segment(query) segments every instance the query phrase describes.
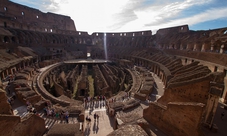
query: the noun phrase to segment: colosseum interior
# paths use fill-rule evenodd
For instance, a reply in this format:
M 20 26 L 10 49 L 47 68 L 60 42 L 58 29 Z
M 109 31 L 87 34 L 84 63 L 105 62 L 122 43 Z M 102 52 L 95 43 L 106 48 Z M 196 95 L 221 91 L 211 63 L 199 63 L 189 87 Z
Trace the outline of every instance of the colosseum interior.
M 227 134 L 227 118 L 220 115 L 227 109 L 227 75 L 227 28 L 199 31 L 193 31 L 186 25 L 160 29 L 154 35 L 151 30 L 145 31 L 114 33 L 94 33 L 90 35 L 86 32 L 77 31 L 73 20 L 68 16 L 51 13 L 44 13 L 38 10 L 6 0 L 1 0 L 0 9 L 0 103 L 0 136 L 80 136 L 86 135 L 111 136 L 115 135 L 150 136 L 223 136 Z

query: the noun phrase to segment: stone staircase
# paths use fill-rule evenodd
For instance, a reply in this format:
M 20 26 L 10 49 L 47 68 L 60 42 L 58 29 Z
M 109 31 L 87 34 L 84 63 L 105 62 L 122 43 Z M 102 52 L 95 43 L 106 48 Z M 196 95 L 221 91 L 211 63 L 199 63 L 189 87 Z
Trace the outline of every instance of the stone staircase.
M 55 124 L 59 124 L 63 123 L 66 124 L 66 120 L 64 119 L 61 120 L 61 118 L 51 117 L 46 116 L 43 112 L 38 112 L 38 115 L 45 120 L 45 125 L 47 129 L 47 131 Z M 67 124 L 74 124 L 78 123 L 77 117 L 70 117 L 69 115 L 68 122 Z M 27 117 L 25 116 L 29 113 L 27 112 L 26 112 L 24 108 L 24 111 L 19 113 L 20 114 L 16 114 L 22 118 Z M 27 107 L 24 106 L 25 109 Z
M 66 121 L 67 120 L 63 119 L 61 120 L 60 118 L 52 117 L 48 117 L 45 115 L 43 114 L 45 113 L 39 113 L 39 116 L 43 118 L 45 121 L 45 125 L 48 130 L 55 124 L 59 124 L 63 123 L 66 124 Z M 67 124 L 74 124 L 78 123 L 77 117 L 69 117 L 68 119 L 68 123 Z

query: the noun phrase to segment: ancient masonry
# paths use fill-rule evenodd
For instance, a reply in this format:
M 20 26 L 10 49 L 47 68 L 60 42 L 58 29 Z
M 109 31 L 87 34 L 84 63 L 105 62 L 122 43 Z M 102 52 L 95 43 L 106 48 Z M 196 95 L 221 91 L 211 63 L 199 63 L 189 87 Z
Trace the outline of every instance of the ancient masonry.
M 193 31 L 189 30 L 188 25 L 159 29 L 153 36 L 151 30 L 143 31 L 119 33 L 94 33 L 90 35 L 86 32 L 77 31 L 73 21 L 69 16 L 60 15 L 52 13 L 44 13 L 38 10 L 12 2 L 8 0 L 1 0 L 0 9 L 0 96 L 1 100 L 0 105 L 0 135 L 8 136 L 21 135 L 50 135 L 68 133 L 72 135 L 84 135 L 84 127 L 86 123 L 85 118 L 86 98 L 103 98 L 109 118 L 113 119 L 113 127 L 114 131 L 105 135 L 153 135 L 150 124 L 155 126 L 167 135 L 196 136 L 204 135 L 203 128 L 208 128 L 216 132 L 219 128 L 213 122 L 219 100 L 224 103 L 227 103 L 227 78 L 226 74 L 227 70 L 227 28 L 222 28 L 213 30 L 199 31 Z M 42 112 L 45 107 L 51 105 L 57 111 L 67 111 L 71 121 L 67 124 L 56 123 L 52 118 L 44 116 Z M 13 91 L 17 99 L 24 106 L 28 105 L 28 101 L 39 114 L 29 113 L 24 116 L 19 116 L 15 115 L 13 105 L 8 102 Z M 164 94 L 158 99 L 149 103 L 148 107 L 142 108 L 141 103 L 148 101 L 157 88 L 156 77 L 160 78 L 164 86 Z M 105 59 L 105 51 L 103 46 L 104 36 L 106 39 L 108 60 Z M 52 125 L 47 125 L 48 121 L 53 121 Z

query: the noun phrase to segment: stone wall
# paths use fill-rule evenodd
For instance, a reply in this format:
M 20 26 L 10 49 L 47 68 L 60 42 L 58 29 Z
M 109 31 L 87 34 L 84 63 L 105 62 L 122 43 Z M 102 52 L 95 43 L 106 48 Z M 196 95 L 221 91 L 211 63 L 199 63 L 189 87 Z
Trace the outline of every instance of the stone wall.
M 192 82 L 184 83 L 183 85 L 179 86 L 166 88 L 164 94 L 158 101 L 160 103 L 164 105 L 166 105 L 170 102 L 197 102 L 206 104 L 207 103 L 210 87 L 210 80 L 208 79 L 204 79 L 203 81 L 197 82 Z
M 5 16 L 9 17 L 9 19 L 5 18 L 5 20 L 1 20 L 0 26 L 4 26 L 2 25 L 4 24 L 9 27 L 13 27 L 19 29 L 23 29 L 39 31 L 44 32 L 55 33 L 59 33 L 63 30 L 66 31 L 64 30 L 76 31 L 76 29 L 73 20 L 68 16 L 61 15 L 48 12 L 44 13 L 36 9 L 15 3 L 8 0 L 2 0 L 1 3 L 0 8 L 0 12 Z M 44 23 L 44 22 L 48 22 L 49 23 Z
M 166 105 L 168 106 L 162 106 L 155 102 L 156 103 L 151 102 L 148 108 L 144 109 L 143 113 L 143 117 L 150 123 L 156 126 L 160 129 L 165 132 L 170 136 L 198 136 L 202 135 L 200 128 L 201 123 L 200 125 L 202 115 L 204 108 L 204 104 L 200 103 L 194 103 L 188 102 L 190 103 L 175 102 L 171 102 Z
M 12 115 L 13 113 L 12 109 L 9 103 L 8 102 L 7 95 L 6 97 L 6 92 L 4 91 L 0 88 L 0 114 L 3 114 Z
M 23 118 L 21 120 L 19 116 L 5 115 L 1 115 L 0 117 L 1 125 L 0 123 L 1 132 L 0 130 L 0 135 L 5 136 L 23 136 L 27 135 L 38 136 L 42 136 L 46 130 L 45 125 L 45 120 L 40 117 L 34 114 L 28 114 Z

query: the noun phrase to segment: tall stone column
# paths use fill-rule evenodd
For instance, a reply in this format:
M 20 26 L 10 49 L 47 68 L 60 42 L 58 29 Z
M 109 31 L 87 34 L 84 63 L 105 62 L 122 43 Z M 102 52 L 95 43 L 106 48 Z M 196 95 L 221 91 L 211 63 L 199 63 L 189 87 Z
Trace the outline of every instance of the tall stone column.
M 212 53 L 214 50 L 214 45 L 212 43 L 211 47 L 210 51 L 211 50 Z
M 221 54 L 224 53 L 224 45 L 221 45 L 220 52 Z
M 224 79 L 224 91 L 223 91 L 221 100 L 223 103 L 227 103 L 227 74 Z
M 205 52 L 205 48 L 206 44 L 204 42 L 202 45 L 201 52 Z

